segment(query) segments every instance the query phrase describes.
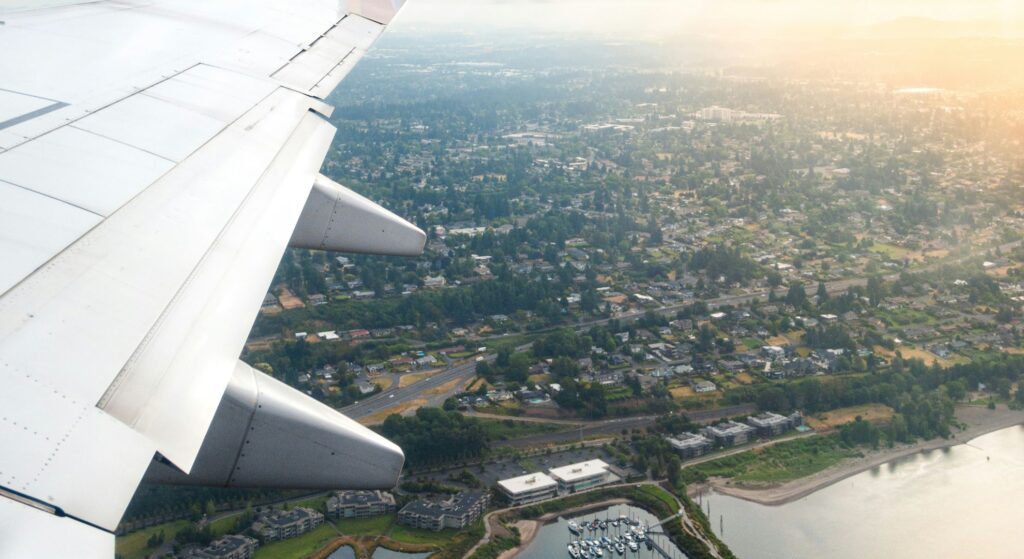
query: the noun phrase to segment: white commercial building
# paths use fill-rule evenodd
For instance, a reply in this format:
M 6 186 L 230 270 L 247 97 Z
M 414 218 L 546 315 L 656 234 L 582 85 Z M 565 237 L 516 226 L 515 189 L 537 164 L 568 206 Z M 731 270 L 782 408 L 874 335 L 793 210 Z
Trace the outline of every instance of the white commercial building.
M 600 459 L 594 459 L 587 461 L 556 468 L 549 470 L 550 476 L 557 481 L 560 490 L 574 492 L 599 486 L 618 481 L 618 477 L 609 470 L 609 465 Z
M 499 481 L 497 485 L 501 493 L 507 497 L 512 505 L 518 505 L 536 502 L 557 496 L 558 483 L 545 473 L 532 473 Z

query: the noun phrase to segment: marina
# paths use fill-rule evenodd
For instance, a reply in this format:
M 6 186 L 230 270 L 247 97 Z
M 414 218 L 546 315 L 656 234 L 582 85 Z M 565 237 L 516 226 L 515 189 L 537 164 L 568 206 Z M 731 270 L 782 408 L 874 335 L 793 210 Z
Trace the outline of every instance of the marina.
M 541 527 L 535 539 L 516 557 L 526 559 L 536 559 L 558 557 L 568 557 L 572 559 L 586 559 L 626 557 L 631 558 L 686 558 L 685 554 L 674 545 L 658 526 L 659 520 L 645 510 L 629 505 L 615 505 L 604 509 L 567 518 L 562 517 Z

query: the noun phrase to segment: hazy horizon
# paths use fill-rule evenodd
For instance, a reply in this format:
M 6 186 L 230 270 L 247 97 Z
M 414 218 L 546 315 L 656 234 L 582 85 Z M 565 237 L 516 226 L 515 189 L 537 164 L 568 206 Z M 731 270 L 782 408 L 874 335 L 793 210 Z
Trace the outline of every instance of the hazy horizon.
M 672 40 L 693 32 L 711 34 L 740 30 L 771 36 L 795 28 L 818 27 L 822 29 L 869 27 L 907 18 L 932 20 L 941 24 L 954 24 L 973 34 L 988 36 L 1019 37 L 1024 34 L 1024 4 L 1007 0 L 916 0 L 860 2 L 839 1 L 826 4 L 811 0 L 640 0 L 628 3 L 612 0 L 409 0 L 395 29 L 399 32 L 438 28 L 462 31 L 513 30 L 577 33 L 632 40 Z

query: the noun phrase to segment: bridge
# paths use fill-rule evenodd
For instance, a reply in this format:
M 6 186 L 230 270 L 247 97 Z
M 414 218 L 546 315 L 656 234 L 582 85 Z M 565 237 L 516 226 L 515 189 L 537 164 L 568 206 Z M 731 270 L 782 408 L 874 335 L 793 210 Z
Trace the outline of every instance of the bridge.
M 668 535 L 663 531 L 656 529 L 673 520 L 682 517 L 684 513 L 681 508 L 680 511 L 670 516 L 660 520 L 649 527 L 647 532 L 648 536 L 647 540 L 655 552 L 665 559 L 687 559 L 686 555 L 673 549 L 671 551 L 667 551 L 658 544 L 654 539 L 649 537 L 651 535 Z

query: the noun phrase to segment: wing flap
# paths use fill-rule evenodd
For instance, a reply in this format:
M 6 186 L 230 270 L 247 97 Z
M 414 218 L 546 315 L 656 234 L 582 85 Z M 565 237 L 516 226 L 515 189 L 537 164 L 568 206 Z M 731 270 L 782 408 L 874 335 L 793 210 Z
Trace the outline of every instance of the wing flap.
M 384 26 L 368 19 L 355 15 L 349 15 L 329 30 L 306 50 L 298 54 L 286 65 L 274 73 L 274 77 L 294 88 L 304 91 L 311 91 L 320 98 L 319 92 L 332 90 L 345 74 L 337 72 L 338 67 L 347 63 L 345 68 L 349 68 L 362 56 L 365 51 L 383 32 Z M 329 87 L 316 87 L 323 82 L 335 84 Z M 324 82 L 329 75 L 332 79 Z

